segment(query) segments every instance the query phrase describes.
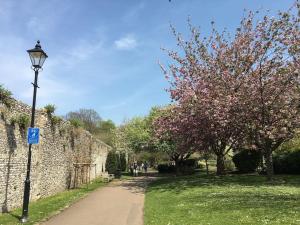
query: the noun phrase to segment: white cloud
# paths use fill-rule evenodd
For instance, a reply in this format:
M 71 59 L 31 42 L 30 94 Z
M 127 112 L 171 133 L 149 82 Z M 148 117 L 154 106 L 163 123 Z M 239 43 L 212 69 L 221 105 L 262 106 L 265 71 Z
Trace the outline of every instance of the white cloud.
M 136 48 L 138 44 L 136 38 L 135 39 L 134 35 L 129 34 L 124 37 L 120 38 L 120 39 L 115 41 L 114 44 L 115 42 L 115 47 L 120 50 L 130 50 Z

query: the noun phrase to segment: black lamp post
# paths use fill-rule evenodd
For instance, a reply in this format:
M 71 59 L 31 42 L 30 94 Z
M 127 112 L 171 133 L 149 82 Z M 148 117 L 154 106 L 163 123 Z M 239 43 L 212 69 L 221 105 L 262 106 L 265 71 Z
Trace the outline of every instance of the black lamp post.
M 48 57 L 46 53 L 42 50 L 40 43 L 38 40 L 36 45 L 34 49 L 28 50 L 26 51 L 29 53 L 30 59 L 32 63 L 32 68 L 35 72 L 35 76 L 34 83 L 32 83 L 34 87 L 32 108 L 31 121 L 30 127 L 34 128 L 35 122 L 35 112 L 36 100 L 36 96 L 38 85 L 38 73 L 40 69 L 42 69 L 43 64 L 47 57 Z M 27 167 L 26 177 L 24 186 L 23 207 L 21 221 L 23 223 L 27 222 L 28 218 L 28 208 L 30 196 L 30 180 L 31 158 L 31 150 L 32 144 L 29 144 L 28 158 Z

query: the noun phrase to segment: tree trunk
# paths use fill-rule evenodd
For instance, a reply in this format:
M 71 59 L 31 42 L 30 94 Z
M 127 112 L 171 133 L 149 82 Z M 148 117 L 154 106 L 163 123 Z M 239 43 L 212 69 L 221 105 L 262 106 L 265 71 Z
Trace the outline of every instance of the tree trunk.
M 218 154 L 217 157 L 217 175 L 224 175 L 225 173 L 225 165 L 224 158 L 223 154 Z
M 209 175 L 208 165 L 208 161 L 206 157 L 205 159 L 206 171 L 207 176 L 208 175 Z
M 274 173 L 273 162 L 272 151 L 266 150 L 265 155 L 264 153 L 266 166 L 267 178 L 270 182 L 271 181 L 273 177 Z

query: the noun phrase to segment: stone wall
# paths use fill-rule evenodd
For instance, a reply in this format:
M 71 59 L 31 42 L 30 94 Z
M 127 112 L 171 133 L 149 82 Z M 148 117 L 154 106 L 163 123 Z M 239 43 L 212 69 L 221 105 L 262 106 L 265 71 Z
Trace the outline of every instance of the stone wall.
M 37 110 L 36 115 L 36 127 L 40 127 L 40 144 L 32 146 L 31 186 L 31 192 L 30 199 L 34 200 L 54 194 L 79 185 L 100 176 L 105 170 L 105 164 L 107 153 L 112 148 L 101 141 L 96 139 L 88 132 L 80 128 L 75 128 L 67 121 L 58 121 L 54 122 L 47 114 L 45 110 Z M 0 122 L 0 212 L 8 211 L 16 207 L 20 207 L 22 203 L 27 161 L 28 147 L 26 133 L 28 131 L 21 128 L 16 120 L 20 115 L 25 114 L 30 116 L 31 109 L 29 106 L 15 100 L 12 108 L 9 109 L 0 104 L 0 111 L 1 115 Z

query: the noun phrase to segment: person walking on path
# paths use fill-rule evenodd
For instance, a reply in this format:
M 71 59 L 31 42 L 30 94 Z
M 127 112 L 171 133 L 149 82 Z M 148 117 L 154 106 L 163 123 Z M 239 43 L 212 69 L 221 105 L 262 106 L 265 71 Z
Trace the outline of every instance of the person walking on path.
M 145 161 L 143 165 L 144 172 L 147 173 L 148 165 L 146 161 Z
M 134 172 L 133 163 L 130 163 L 129 166 L 130 175 L 133 176 L 134 176 Z
M 142 161 L 141 166 L 141 171 L 144 172 L 144 163 Z
M 135 161 L 133 165 L 134 171 L 134 176 L 138 176 L 138 166 L 136 162 Z

